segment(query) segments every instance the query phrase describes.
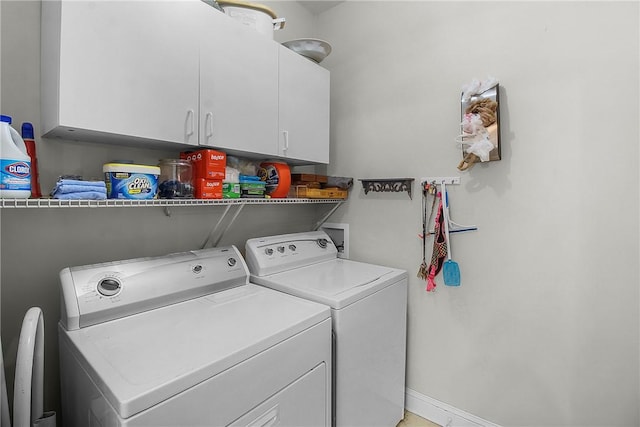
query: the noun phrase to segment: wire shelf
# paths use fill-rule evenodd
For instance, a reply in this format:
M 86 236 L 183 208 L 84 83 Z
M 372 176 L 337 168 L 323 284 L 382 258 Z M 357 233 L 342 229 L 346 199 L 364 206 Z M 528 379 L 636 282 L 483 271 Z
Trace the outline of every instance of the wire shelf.
M 273 204 L 316 204 L 341 203 L 346 200 L 341 199 L 308 199 L 294 198 L 272 199 L 162 199 L 139 200 L 119 199 L 95 200 L 65 200 L 49 198 L 41 198 L 39 199 L 0 199 L 0 208 L 101 208 L 134 207 L 185 207 L 204 206 Z

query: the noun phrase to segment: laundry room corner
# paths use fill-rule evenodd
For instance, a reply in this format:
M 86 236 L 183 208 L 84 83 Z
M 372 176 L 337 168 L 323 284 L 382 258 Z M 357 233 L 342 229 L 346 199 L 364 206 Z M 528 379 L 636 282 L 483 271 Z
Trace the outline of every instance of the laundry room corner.
M 366 276 L 371 272 L 406 277 L 406 343 L 405 409 L 440 425 L 629 427 L 640 425 L 640 195 L 640 121 L 640 2 L 353 1 L 261 1 L 287 21 L 269 42 L 313 38 L 330 44 L 331 52 L 319 65 L 330 74 L 329 161 L 292 167 L 292 171 L 352 178 L 347 198 L 336 203 L 238 203 L 184 206 L 127 206 L 35 207 L 32 198 L 0 209 L 0 330 L 9 401 L 13 401 L 13 385 L 22 318 L 30 307 L 40 307 L 44 315 L 44 406 L 62 414 L 60 362 L 61 272 L 73 266 L 103 274 L 96 283 L 105 293 L 118 292 L 118 276 L 104 266 L 157 262 L 173 266 L 171 253 L 190 260 L 187 283 L 204 270 L 191 251 L 206 250 L 198 256 L 216 258 L 216 271 L 232 271 L 237 289 L 190 302 L 180 318 L 207 316 L 194 308 L 217 307 L 226 298 L 241 309 L 233 315 L 238 327 L 257 299 L 245 304 L 239 299 L 264 293 L 267 302 L 284 301 L 293 311 L 312 306 L 243 283 L 262 279 L 265 288 L 290 285 L 252 271 L 239 271 L 251 240 L 274 236 L 291 236 L 286 246 L 278 238 L 267 247 L 255 246 L 255 253 L 288 256 L 305 246 L 331 252 L 330 264 L 366 263 L 374 268 L 353 271 L 374 285 L 360 291 L 368 297 L 383 280 Z M 12 115 L 14 128 L 28 121 L 35 127 L 40 185 L 46 198 L 62 174 L 103 181 L 103 165 L 117 158 L 151 166 L 179 152 L 162 144 L 151 146 L 40 137 L 43 127 L 41 83 L 46 71 L 41 62 L 41 12 L 44 1 L 1 0 L 0 9 L 0 113 Z M 499 81 L 500 157 L 460 170 L 464 124 L 463 91 L 471 82 Z M 446 209 L 450 223 L 473 225 L 447 239 L 459 272 L 459 286 L 446 281 L 443 269 L 428 282 L 422 266 L 448 262 L 436 240 L 435 217 Z M 274 389 L 261 389 L 250 411 L 220 409 L 225 423 L 276 420 L 268 399 L 286 380 L 272 376 Z M 274 306 L 258 306 L 269 322 L 254 322 L 271 344 L 277 340 L 279 326 L 300 332 L 308 319 L 281 323 Z M 322 405 L 312 405 L 318 419 L 328 420 L 327 370 L 323 368 L 312 375 Z M 348 256 L 338 259 L 340 242 L 326 242 L 316 229 L 323 222 L 348 234 Z M 341 306 L 322 311 L 323 349 L 313 364 L 324 363 L 329 315 L 345 316 Z M 422 177 L 457 177 L 460 184 L 435 187 L 433 194 L 423 190 Z M 369 326 L 385 328 L 401 310 L 383 307 Z M 201 356 L 173 347 L 173 354 L 200 365 L 199 375 L 210 375 Z M 181 326 L 160 315 L 180 308 L 166 306 L 147 315 L 170 328 Z M 368 191 L 368 181 L 405 183 L 388 191 Z M 307 266 L 296 265 L 291 272 L 275 274 L 276 279 L 301 278 Z M 323 304 L 338 306 L 358 293 L 351 289 Z M 158 333 L 153 324 L 118 335 L 124 341 L 141 330 Z M 141 339 L 140 354 L 163 343 Z M 400 332 L 388 338 L 395 350 L 402 348 Z M 247 376 L 238 387 L 222 387 L 240 398 Z M 228 354 L 216 354 L 216 369 L 222 369 Z M 269 351 L 252 341 L 247 346 L 256 354 Z M 95 356 L 88 340 L 77 347 Z M 170 291 L 169 305 L 184 303 Z M 243 106 L 227 104 L 225 111 L 243 111 Z M 122 323 L 133 326 L 134 309 Z M 312 236 L 297 244 L 295 233 Z M 314 298 L 315 288 L 301 296 L 295 298 Z M 393 417 L 403 415 L 394 401 Z M 94 329 L 108 335 L 109 325 Z M 73 99 L 84 106 L 81 92 Z M 400 382 L 394 369 L 394 391 Z M 201 8 L 200 0 L 184 1 Z M 303 279 L 309 289 L 318 283 Z M 217 329 L 218 336 L 236 342 Z M 177 342 L 182 336 L 171 328 Z

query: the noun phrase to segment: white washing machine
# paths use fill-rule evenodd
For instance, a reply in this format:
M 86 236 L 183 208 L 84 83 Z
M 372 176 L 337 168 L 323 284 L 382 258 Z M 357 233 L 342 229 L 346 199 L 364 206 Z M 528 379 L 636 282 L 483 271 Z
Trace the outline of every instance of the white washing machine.
M 146 258 L 69 268 L 61 271 L 62 302 L 59 329 L 63 423 L 65 427 L 116 426 L 329 426 L 331 422 L 331 315 L 328 307 L 249 283 L 246 263 L 235 246 L 173 254 L 163 257 Z
M 326 233 L 319 231 L 251 239 L 246 242 L 246 256 L 252 282 L 293 295 L 331 306 L 334 337 L 334 425 L 338 427 L 374 427 L 379 426 L 394 427 L 404 416 L 406 338 L 407 273 L 403 270 L 337 258 L 337 249 Z

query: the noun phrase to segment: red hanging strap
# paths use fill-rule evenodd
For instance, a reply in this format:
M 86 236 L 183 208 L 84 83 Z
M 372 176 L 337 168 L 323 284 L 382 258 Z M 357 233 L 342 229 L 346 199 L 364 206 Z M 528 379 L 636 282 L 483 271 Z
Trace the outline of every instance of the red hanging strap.
M 440 271 L 447 257 L 447 243 L 444 230 L 444 220 L 442 196 L 439 204 L 434 226 L 434 238 L 433 251 L 430 264 L 428 268 L 429 274 L 427 280 L 426 292 L 430 292 L 434 291 L 437 285 L 435 281 L 435 278 Z

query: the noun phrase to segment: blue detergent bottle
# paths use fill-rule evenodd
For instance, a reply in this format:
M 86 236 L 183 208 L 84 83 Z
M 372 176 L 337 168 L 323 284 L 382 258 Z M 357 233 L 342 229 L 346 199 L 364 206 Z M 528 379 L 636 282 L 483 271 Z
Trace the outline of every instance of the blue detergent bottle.
M 26 145 L 18 132 L 10 126 L 12 120 L 10 116 L 0 115 L 0 198 L 29 198 L 31 194 L 31 161 L 27 151 Z

